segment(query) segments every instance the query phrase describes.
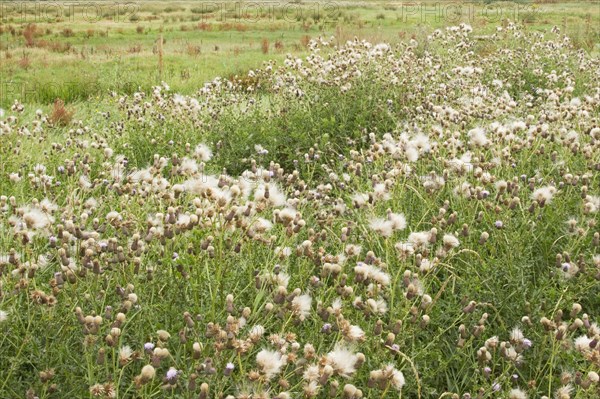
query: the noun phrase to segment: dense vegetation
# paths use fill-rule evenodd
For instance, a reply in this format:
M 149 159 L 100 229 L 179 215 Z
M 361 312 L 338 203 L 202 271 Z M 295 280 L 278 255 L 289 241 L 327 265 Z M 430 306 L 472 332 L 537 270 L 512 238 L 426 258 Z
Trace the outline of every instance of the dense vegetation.
M 482 38 L 465 24 L 392 46 L 355 40 L 336 47 L 328 38 L 310 41 L 308 57 L 268 63 L 234 80 L 216 78 L 190 97 L 175 93 L 165 84 L 146 91 L 99 100 L 82 112 L 58 101 L 48 113 L 17 102 L 0 118 L 0 332 L 0 396 L 54 398 L 79 397 L 221 397 L 226 398 L 365 397 L 596 398 L 599 392 L 600 233 L 598 229 L 600 150 L 600 63 L 558 31 L 532 34 L 511 23 Z

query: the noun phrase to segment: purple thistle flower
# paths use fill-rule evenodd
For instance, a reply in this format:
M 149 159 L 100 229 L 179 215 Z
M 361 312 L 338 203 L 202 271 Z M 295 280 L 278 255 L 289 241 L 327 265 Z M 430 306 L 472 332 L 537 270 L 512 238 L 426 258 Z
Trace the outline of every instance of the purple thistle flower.
M 167 380 L 171 380 L 175 379 L 178 375 L 178 370 L 172 367 L 166 372 L 166 378 Z

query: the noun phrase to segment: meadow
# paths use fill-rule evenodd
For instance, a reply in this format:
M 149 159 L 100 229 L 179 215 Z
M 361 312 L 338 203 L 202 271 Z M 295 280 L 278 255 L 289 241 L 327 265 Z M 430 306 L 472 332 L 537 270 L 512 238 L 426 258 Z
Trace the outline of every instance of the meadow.
M 414 2 L 353 1 L 255 2 L 161 1 L 92 3 L 60 2 L 14 2 L 2 2 L 0 21 L 0 50 L 3 62 L 0 66 L 0 107 L 7 108 L 16 97 L 23 102 L 47 105 L 58 97 L 67 102 L 80 102 L 114 91 L 130 94 L 139 90 L 149 91 L 153 85 L 166 81 L 175 90 L 183 94 L 192 94 L 207 81 L 218 75 L 229 78 L 240 75 L 268 60 L 282 61 L 286 54 L 306 55 L 310 38 L 335 36 L 337 45 L 355 37 L 375 43 L 382 41 L 393 44 L 413 38 L 426 36 L 431 29 L 466 23 L 476 27 L 479 34 L 488 34 L 505 20 L 521 23 L 527 30 L 542 31 L 558 26 L 571 37 L 577 47 L 597 53 L 600 31 L 600 5 L 594 1 L 530 3 L 526 1 L 512 2 L 483 1 L 453 2 L 434 1 Z
M 157 1 L 113 6 L 92 23 L 81 8 L 60 9 L 61 17 L 48 20 L 48 11 L 3 4 L 1 43 L 3 91 L 0 118 L 0 398 L 174 398 L 267 399 L 310 398 L 594 399 L 600 397 L 600 70 L 597 2 L 508 3 L 474 2 L 473 11 L 498 7 L 518 18 L 438 18 L 402 3 L 335 2 L 293 2 L 293 15 L 281 2 L 257 16 L 229 4 Z

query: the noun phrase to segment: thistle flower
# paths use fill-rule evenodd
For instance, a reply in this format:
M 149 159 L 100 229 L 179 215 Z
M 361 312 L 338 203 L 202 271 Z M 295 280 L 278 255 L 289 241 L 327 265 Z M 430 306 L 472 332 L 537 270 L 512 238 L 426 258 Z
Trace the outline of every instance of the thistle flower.
M 509 399 L 527 399 L 528 397 L 528 395 L 523 391 L 521 389 L 515 388 L 516 389 L 511 389 L 509 392 Z
M 402 213 L 396 213 L 388 212 L 388 220 L 391 222 L 393 230 L 404 230 L 407 226 L 406 218 L 404 214 Z
M 578 351 L 582 353 L 586 353 L 590 351 L 590 344 L 593 340 L 586 335 L 582 335 L 582 336 L 577 337 L 574 342 L 575 347 Z
M 127 363 L 131 360 L 133 354 L 133 350 L 128 346 L 122 346 L 119 351 L 118 358 L 119 356 L 119 362 L 121 365 L 125 365 Z
M 103 385 L 101 384 L 95 384 L 91 386 L 90 386 L 89 390 L 90 394 L 94 397 L 104 397 L 105 395 L 105 390 Z
M 287 356 L 283 356 L 280 352 L 263 349 L 256 356 L 256 361 L 258 365 L 261 370 L 265 375 L 268 380 L 272 379 L 273 377 L 281 372 L 281 370 L 287 361 Z
M 428 246 L 429 245 L 430 237 L 431 233 L 428 231 L 424 231 L 426 232 L 413 232 L 409 234 L 408 238 L 408 242 L 416 249 L 421 249 Z
M 150 382 L 155 377 L 156 373 L 155 368 L 151 365 L 145 365 L 142 369 L 140 374 L 138 377 L 138 381 L 142 384 L 144 384 Z
M 213 155 L 212 150 L 206 145 L 202 143 L 199 143 L 195 148 L 194 153 L 196 157 L 202 161 L 206 162 L 211 160 Z
M 540 204 L 550 204 L 556 191 L 556 188 L 552 186 L 546 186 L 536 189 L 531 195 L 531 199 L 538 202 Z
M 309 384 L 304 385 L 303 390 L 304 393 L 306 397 L 311 398 L 317 396 L 318 393 L 321 387 L 319 385 L 317 381 L 311 381 L 307 383 Z
M 356 256 L 360 255 L 362 248 L 360 245 L 348 244 L 345 248 L 344 250 L 345 252 L 349 257 Z
M 50 224 L 54 222 L 54 218 L 41 210 L 37 208 L 31 208 L 23 214 L 23 219 L 27 226 L 27 227 L 35 229 L 42 229 L 46 227 Z
M 229 377 L 235 368 L 234 364 L 230 362 L 228 362 L 225 367 L 224 371 L 224 375 Z
M 573 391 L 573 386 L 569 384 L 566 385 L 561 387 L 556 390 L 555 395 L 555 399 L 569 399 L 571 398 L 571 394 Z
M 293 311 L 299 315 L 300 320 L 304 320 L 310 313 L 312 300 L 311 296 L 307 294 L 296 296 L 292 301 L 292 307 Z
M 371 313 L 376 314 L 381 314 L 379 315 L 385 314 L 388 310 L 387 304 L 384 300 L 380 298 L 376 300 L 372 298 L 368 298 L 366 302 L 367 307 Z
M 386 273 L 380 269 L 375 266 L 366 264 L 362 262 L 358 262 L 357 266 L 354 269 L 355 274 L 361 278 L 361 279 L 374 281 L 381 285 L 386 286 L 390 284 L 390 276 Z
M 249 334 L 249 339 L 254 342 L 258 342 L 260 339 L 264 334 L 265 330 L 263 326 L 261 325 L 254 325 L 249 331 L 248 336 Z
M 450 234 L 445 234 L 443 237 L 443 244 L 445 248 L 450 249 L 458 247 L 460 244 L 459 240 L 454 235 Z
M 356 372 L 356 365 L 359 360 L 359 356 L 348 347 L 339 343 L 335 346 L 334 350 L 328 353 L 325 358 L 325 362 L 332 367 L 335 373 L 341 377 L 348 378 Z
M 482 147 L 488 145 L 490 142 L 486 135 L 485 130 L 481 128 L 477 128 L 470 130 L 467 134 L 470 139 L 471 144 L 478 147 Z
M 361 193 L 357 193 L 352 196 L 352 201 L 354 205 L 356 208 L 360 208 L 364 206 L 368 203 L 369 199 L 369 195 L 367 194 Z
M 170 382 L 175 380 L 177 377 L 179 373 L 177 369 L 173 367 L 170 367 L 165 376 L 166 380 Z
M 319 366 L 315 364 L 306 367 L 304 372 L 303 374 L 303 378 L 304 380 L 309 382 L 318 380 L 321 374 Z
M 344 331 L 344 338 L 345 338 L 350 342 L 356 342 L 364 340 L 366 335 L 362 328 L 357 325 L 351 325 L 346 329 Z
M 522 332 L 518 327 L 514 327 L 510 334 L 510 339 L 511 343 L 516 344 L 521 344 L 525 337 L 524 336 Z
M 381 218 L 374 218 L 369 221 L 369 227 L 376 232 L 384 237 L 390 237 L 393 232 L 394 223 L 392 221 Z
M 158 330 L 157 333 L 159 340 L 165 342 L 169 340 L 171 335 L 166 331 L 164 330 Z

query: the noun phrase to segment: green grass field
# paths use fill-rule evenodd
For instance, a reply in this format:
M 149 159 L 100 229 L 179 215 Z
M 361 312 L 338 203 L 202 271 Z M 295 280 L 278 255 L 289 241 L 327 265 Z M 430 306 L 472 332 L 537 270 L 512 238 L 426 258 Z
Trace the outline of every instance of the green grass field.
M 600 30 L 600 6 L 595 2 L 558 2 L 537 4 L 526 2 L 469 2 L 454 6 L 439 2 L 421 2 L 416 6 L 406 2 L 282 2 L 247 3 L 241 2 L 173 2 L 147 1 L 82 7 L 67 3 L 53 7 L 42 3 L 4 2 L 0 38 L 2 89 L 0 105 L 6 107 L 15 97 L 25 102 L 47 104 L 59 97 L 68 102 L 85 100 L 91 96 L 103 95 L 112 90 L 131 93 L 141 88 L 147 90 L 162 80 L 181 93 L 190 94 L 207 81 L 216 76 L 229 77 L 260 66 L 263 61 L 274 59 L 281 60 L 289 53 L 301 55 L 306 53 L 306 45 L 310 38 L 335 36 L 339 44 L 356 37 L 374 42 L 396 43 L 411 37 L 423 36 L 429 27 L 442 27 L 465 22 L 475 26 L 481 34 L 492 32 L 504 19 L 522 23 L 531 31 L 547 30 L 556 25 L 568 32 L 578 46 L 597 53 Z M 159 68 L 158 44 L 161 36 L 164 40 L 162 68 Z
M 597 399 L 600 395 L 600 114 L 599 2 L 463 2 L 465 15 L 456 17 L 456 8 L 425 2 L 421 10 L 400 2 L 273 3 L 260 13 L 223 3 L 153 1 L 85 9 L 64 5 L 43 11 L 44 2 L 2 3 L 0 52 L 0 399 L 26 398 L 377 399 Z M 500 18 L 480 15 L 502 9 Z

